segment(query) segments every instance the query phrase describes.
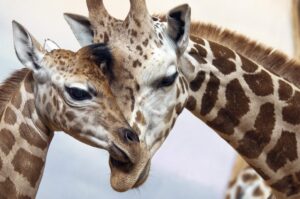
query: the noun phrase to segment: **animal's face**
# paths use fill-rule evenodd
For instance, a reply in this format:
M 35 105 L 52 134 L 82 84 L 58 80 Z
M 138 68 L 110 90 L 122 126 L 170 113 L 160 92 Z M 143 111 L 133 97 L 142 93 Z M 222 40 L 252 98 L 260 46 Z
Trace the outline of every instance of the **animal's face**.
M 184 106 L 187 98 L 187 84 L 184 78 L 178 69 L 181 63 L 178 61 L 187 47 L 189 39 L 190 9 L 188 5 L 180 6 L 170 11 L 166 23 L 159 22 L 148 14 L 144 0 L 131 0 L 131 9 L 125 21 L 118 20 L 108 15 L 103 6 L 103 2 L 98 0 L 87 0 L 90 13 L 90 19 L 80 16 L 70 14 L 64 15 L 80 43 L 84 45 L 91 43 L 91 42 L 98 43 L 104 42 L 108 44 L 115 54 L 115 63 L 114 68 L 110 68 L 110 76 L 111 88 L 126 119 L 140 134 L 140 139 L 144 141 L 151 152 L 151 156 L 159 148 L 167 136 Z M 146 174 L 144 178 L 148 178 Z
M 34 38 L 20 25 L 14 22 L 14 29 L 15 47 L 18 57 L 23 64 L 32 70 L 35 99 L 34 105 L 42 120 L 46 123 L 47 127 L 54 131 L 61 130 L 67 133 L 77 139 L 92 146 L 108 150 L 110 154 L 110 162 L 112 174 L 111 177 L 112 187 L 119 191 L 125 191 L 136 186 L 139 182 L 139 177 L 149 168 L 149 153 L 145 144 L 139 140 L 138 134 L 131 128 L 122 113 L 113 94 L 110 89 L 109 82 L 106 77 L 105 68 L 113 67 L 113 63 L 114 56 L 106 44 L 98 44 L 85 47 L 75 53 L 70 51 L 58 49 L 48 52 L 44 51 Z
M 130 47 L 126 46 L 118 51 L 115 58 L 115 68 L 112 69 L 113 73 L 113 77 L 111 81 L 112 92 L 117 96 L 118 103 L 122 110 L 126 118 L 134 129 L 141 133 L 140 139 L 145 141 L 150 150 L 154 153 L 156 149 L 160 146 L 168 134 L 174 124 L 177 117 L 183 108 L 187 97 L 187 87 L 184 78 L 180 75 L 178 59 L 176 52 L 176 48 L 166 34 L 162 38 L 163 45 L 157 48 L 157 42 L 160 42 L 159 37 L 154 34 L 150 37 L 157 39 L 156 42 L 149 41 L 147 47 L 136 48 L 135 45 Z M 121 43 L 112 41 L 110 45 L 113 49 L 121 46 Z
M 131 9 L 127 17 L 124 21 L 118 20 L 110 16 L 105 9 L 102 1 L 94 0 L 87 0 L 88 4 L 90 19 L 81 16 L 69 14 L 64 15 L 80 43 L 85 45 L 91 42 L 97 43 L 106 42 L 113 50 L 118 49 L 115 53 L 116 64 L 110 69 L 111 73 L 111 87 L 114 94 L 117 98 L 118 103 L 125 117 L 136 129 L 140 131 L 140 138 L 146 142 L 150 150 L 154 153 L 165 138 L 176 118 L 184 106 L 187 96 L 187 85 L 185 80 L 180 74 L 178 67 L 181 63 L 178 61 L 187 47 L 189 38 L 190 16 L 190 9 L 188 5 L 182 5 L 171 10 L 168 15 L 167 22 L 163 23 L 154 18 L 149 15 L 144 0 L 131 0 Z

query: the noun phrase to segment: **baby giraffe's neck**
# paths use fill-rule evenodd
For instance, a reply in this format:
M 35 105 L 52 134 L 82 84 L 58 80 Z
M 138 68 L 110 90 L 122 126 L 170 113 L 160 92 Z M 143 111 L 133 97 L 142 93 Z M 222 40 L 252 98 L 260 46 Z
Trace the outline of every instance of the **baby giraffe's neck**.
M 186 107 L 215 130 L 246 159 L 249 164 L 260 174 L 273 189 L 276 196 L 294 198 L 300 196 L 300 161 L 298 158 L 300 154 L 299 146 L 300 134 L 298 133 L 300 125 L 300 90 L 296 87 L 285 80 L 269 72 L 264 68 L 252 62 L 246 58 L 221 45 L 198 38 L 197 40 L 191 43 L 183 61 L 181 69 L 189 83 L 190 95 Z
M 0 87 L 0 95 L 7 95 L 4 97 L 0 97 L 0 167 L 0 198 L 35 198 L 43 172 L 49 145 L 54 134 L 49 130 L 40 118 L 37 112 L 34 101 L 34 90 L 32 73 L 28 69 L 24 69 L 16 72 Z

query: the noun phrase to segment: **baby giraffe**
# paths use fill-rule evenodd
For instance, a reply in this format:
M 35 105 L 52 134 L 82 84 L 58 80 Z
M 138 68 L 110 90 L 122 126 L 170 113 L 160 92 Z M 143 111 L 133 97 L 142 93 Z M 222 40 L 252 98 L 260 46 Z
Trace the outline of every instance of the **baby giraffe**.
M 106 79 L 105 73 L 109 73 L 109 68 L 114 64 L 111 50 L 104 44 L 98 44 L 85 47 L 75 53 L 67 50 L 57 49 L 47 52 L 21 25 L 14 21 L 13 25 L 14 41 L 15 50 L 18 58 L 27 68 L 17 71 L 0 86 L 0 198 L 35 198 L 42 175 L 49 146 L 55 131 L 63 131 L 77 139 L 89 145 L 107 150 L 110 154 L 111 182 L 112 187 L 118 191 L 125 191 L 131 188 L 136 187 L 143 183 L 140 177 L 150 168 L 149 154 L 144 143 L 140 142 L 138 134 L 132 130 L 124 118 L 109 88 L 109 83 Z

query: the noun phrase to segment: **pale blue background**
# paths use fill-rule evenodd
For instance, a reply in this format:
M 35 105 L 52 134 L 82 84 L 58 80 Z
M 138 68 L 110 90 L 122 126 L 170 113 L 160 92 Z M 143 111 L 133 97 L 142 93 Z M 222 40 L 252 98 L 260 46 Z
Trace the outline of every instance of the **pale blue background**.
M 163 146 L 154 157 L 150 176 L 146 184 L 139 189 L 120 194 L 113 191 L 109 184 L 109 171 L 106 152 L 89 147 L 76 141 L 63 133 L 57 133 L 50 148 L 45 171 L 37 198 L 42 199 L 64 198 L 79 199 L 97 198 L 114 199 L 200 199 L 222 199 L 234 158 L 234 152 L 228 145 L 202 123 L 187 112 L 183 112 L 174 129 Z M 239 31 L 263 42 L 281 49 L 291 55 L 292 51 L 290 17 L 290 0 L 174 0 L 152 1 L 148 0 L 148 5 L 151 12 L 164 12 L 179 4 L 188 2 L 192 7 L 192 15 L 193 19 L 216 23 Z M 46 38 L 51 38 L 64 48 L 76 50 L 80 47 L 62 17 L 62 12 L 72 12 L 87 15 L 85 0 L 0 0 L 0 76 L 1 80 L 14 70 L 21 67 L 14 53 L 11 28 L 11 20 L 15 19 L 21 23 L 41 42 Z M 129 1 L 123 0 L 105 0 L 106 5 L 113 15 L 121 18 L 125 16 L 129 6 Z

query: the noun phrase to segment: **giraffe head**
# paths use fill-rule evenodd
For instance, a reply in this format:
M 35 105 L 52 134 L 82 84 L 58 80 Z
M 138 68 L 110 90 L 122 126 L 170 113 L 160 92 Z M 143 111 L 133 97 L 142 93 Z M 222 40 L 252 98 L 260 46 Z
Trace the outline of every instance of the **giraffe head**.
M 113 52 L 108 48 L 106 44 L 97 44 L 88 46 L 81 49 L 77 52 L 72 52 L 67 50 L 57 49 L 46 51 L 30 34 L 26 29 L 16 22 L 13 22 L 14 43 L 16 53 L 20 61 L 28 68 L 32 70 L 33 82 L 33 90 L 35 97 L 33 105 L 36 109 L 39 115 L 51 131 L 63 131 L 77 139 L 89 145 L 107 150 L 110 154 L 111 180 L 111 184 L 114 189 L 118 191 L 124 191 L 137 186 L 141 183 L 143 174 L 149 170 L 149 153 L 145 144 L 139 140 L 138 134 L 131 128 L 125 119 L 110 89 L 105 73 L 110 73 L 110 70 L 105 70 L 105 68 L 113 67 Z
M 130 0 L 131 5 L 129 13 L 125 20 L 119 20 L 109 15 L 104 6 L 102 0 L 87 0 L 89 12 L 89 19 L 82 16 L 71 14 L 65 14 L 65 18 L 82 46 L 94 43 L 105 43 L 113 49 L 118 47 L 119 51 L 115 58 L 116 68 L 111 68 L 112 74 L 110 77 L 112 91 L 117 97 L 117 101 L 123 112 L 127 120 L 136 130 L 140 132 L 140 139 L 146 143 L 153 155 L 163 142 L 174 124 L 178 115 L 180 114 L 186 102 L 188 93 L 187 90 L 188 86 L 184 78 L 179 71 L 180 59 L 188 45 L 189 37 L 190 17 L 191 11 L 188 5 L 179 6 L 171 10 L 168 14 L 167 23 L 162 23 L 149 15 L 146 5 L 145 0 Z

